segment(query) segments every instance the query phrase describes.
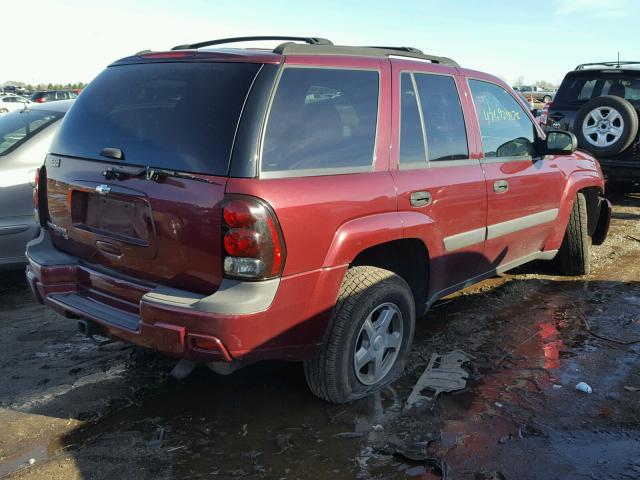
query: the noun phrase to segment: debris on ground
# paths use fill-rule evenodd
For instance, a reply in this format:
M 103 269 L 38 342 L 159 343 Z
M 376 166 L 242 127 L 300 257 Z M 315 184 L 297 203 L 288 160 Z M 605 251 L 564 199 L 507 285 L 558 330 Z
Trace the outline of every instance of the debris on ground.
M 185 378 L 191 374 L 195 367 L 196 363 L 190 360 L 186 359 L 181 359 L 175 366 L 171 371 L 170 376 L 177 380 L 181 380 Z
M 154 438 L 153 438 L 146 443 L 146 447 L 153 449 L 158 449 L 162 447 L 165 439 L 165 435 L 166 431 L 165 427 L 160 427 L 157 432 L 157 433 Z
M 584 393 L 590 394 L 593 392 L 592 388 L 586 383 L 584 382 L 580 382 L 576 385 L 575 389 Z
M 445 354 L 433 354 L 425 370 L 414 386 L 407 400 L 408 407 L 423 403 L 432 403 L 440 393 L 456 391 L 465 388 L 469 373 L 461 367 L 474 358 L 462 351 L 456 350 Z M 424 391 L 429 391 L 431 395 L 423 395 Z

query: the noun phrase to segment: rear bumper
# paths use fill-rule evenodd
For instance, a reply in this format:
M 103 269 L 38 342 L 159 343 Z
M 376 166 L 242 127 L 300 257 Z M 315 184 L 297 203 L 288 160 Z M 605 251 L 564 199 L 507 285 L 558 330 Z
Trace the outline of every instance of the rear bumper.
M 599 159 L 600 166 L 606 179 L 612 181 L 636 181 L 640 180 L 640 160 L 630 159 L 604 158 L 606 159 Z
M 27 244 L 27 279 L 35 298 L 67 317 L 88 320 L 100 326 L 101 330 L 113 337 L 178 357 L 206 361 L 236 361 L 250 362 L 266 359 L 302 360 L 314 355 L 322 339 L 346 266 L 313 271 L 298 275 L 260 282 L 243 282 L 224 280 L 217 291 L 209 296 L 140 282 L 114 273 L 98 270 L 54 248 L 49 233 L 43 230 L 38 238 Z

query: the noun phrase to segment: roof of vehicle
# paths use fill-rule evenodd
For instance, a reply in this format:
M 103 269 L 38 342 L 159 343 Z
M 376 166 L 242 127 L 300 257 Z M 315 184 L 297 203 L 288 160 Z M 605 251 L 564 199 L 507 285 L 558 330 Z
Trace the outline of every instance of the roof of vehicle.
M 579 64 L 575 69 L 576 71 L 585 70 L 603 70 L 620 69 L 624 70 L 629 69 L 630 66 L 632 70 L 640 68 L 640 61 L 621 61 L 608 61 L 598 62 Z M 632 67 L 635 65 L 635 68 Z
M 457 67 L 457 63 L 450 58 L 427 54 L 416 48 L 410 47 L 364 46 L 348 46 L 334 45 L 331 41 L 316 37 L 259 36 L 261 37 L 238 37 L 214 40 L 177 46 L 166 52 L 142 51 L 133 56 L 122 59 L 113 64 L 128 63 L 135 59 L 158 60 L 178 59 L 187 60 L 197 55 L 199 59 L 223 56 L 227 61 L 257 61 L 265 63 L 277 63 L 281 61 L 281 57 L 287 55 L 321 55 L 354 56 L 379 58 L 400 57 L 411 59 L 424 60 L 434 63 Z M 228 48 L 218 46 L 242 42 L 263 41 L 272 41 L 275 40 L 286 40 L 273 49 L 261 48 Z

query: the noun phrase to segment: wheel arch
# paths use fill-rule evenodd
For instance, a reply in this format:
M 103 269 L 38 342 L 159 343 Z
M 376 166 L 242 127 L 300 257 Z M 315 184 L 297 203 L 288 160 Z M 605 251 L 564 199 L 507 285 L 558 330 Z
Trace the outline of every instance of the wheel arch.
M 599 197 L 604 193 L 604 183 L 602 177 L 595 171 L 579 171 L 573 173 L 568 179 L 561 201 L 558 215 L 553 229 L 545 244 L 544 250 L 555 250 L 559 249 L 562 243 L 574 202 L 578 193 L 584 193 L 587 204 L 588 227 L 589 235 L 592 236 L 596 229 L 600 213 L 599 206 Z
M 420 316 L 424 309 L 428 292 L 429 266 L 429 250 L 423 241 L 417 238 L 402 238 L 371 246 L 363 250 L 350 262 L 350 266 L 372 266 L 391 271 L 405 280 L 411 289 L 416 307 L 416 314 Z

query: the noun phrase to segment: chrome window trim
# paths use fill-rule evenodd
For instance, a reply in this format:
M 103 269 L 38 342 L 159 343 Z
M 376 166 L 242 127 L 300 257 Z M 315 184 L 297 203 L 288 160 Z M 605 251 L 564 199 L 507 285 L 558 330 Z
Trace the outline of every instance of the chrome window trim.
M 289 170 L 262 172 L 260 178 L 265 179 L 290 178 L 335 175 L 340 175 L 373 172 L 374 170 L 373 166 L 362 166 L 358 167 L 335 167 L 323 168 L 309 169 Z
M 257 163 L 257 170 L 258 178 L 291 178 L 311 176 L 324 176 L 336 174 L 361 173 L 367 171 L 375 171 L 376 154 L 378 146 L 378 134 L 380 125 L 380 112 L 382 96 L 381 81 L 381 69 L 343 66 L 301 65 L 288 65 L 283 63 L 277 74 L 269 100 L 260 134 L 259 147 Z M 266 172 L 262 172 L 262 165 L 264 142 L 273 104 L 282 77 L 286 69 L 311 69 L 361 71 L 375 72 L 377 74 L 378 88 L 378 92 L 375 127 L 374 134 L 374 144 L 371 164 L 367 166 L 339 167 L 297 170 L 282 170 Z M 307 174 L 298 172 L 312 172 Z

